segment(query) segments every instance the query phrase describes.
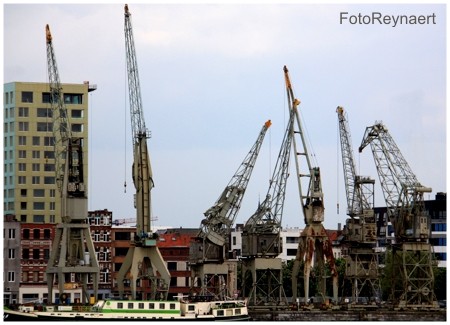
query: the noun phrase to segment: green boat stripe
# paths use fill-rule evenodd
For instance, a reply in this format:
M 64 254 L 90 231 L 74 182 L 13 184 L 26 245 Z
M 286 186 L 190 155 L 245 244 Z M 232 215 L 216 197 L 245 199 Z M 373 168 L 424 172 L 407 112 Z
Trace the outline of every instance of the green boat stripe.
M 130 314 L 134 313 L 143 314 L 181 314 L 181 310 L 158 310 L 138 309 L 102 309 L 102 310 L 98 312 L 103 313 L 125 313 Z

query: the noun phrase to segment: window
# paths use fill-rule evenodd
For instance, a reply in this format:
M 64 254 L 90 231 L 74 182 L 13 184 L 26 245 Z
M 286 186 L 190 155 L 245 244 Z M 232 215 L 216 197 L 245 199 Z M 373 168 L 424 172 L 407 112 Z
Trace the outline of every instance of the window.
M 18 122 L 19 131 L 29 131 L 29 123 L 27 122 Z
M 51 99 L 50 93 L 46 92 L 42 93 L 42 103 L 50 103 L 50 99 Z
M 52 123 L 50 122 L 37 122 L 36 126 L 36 130 L 39 132 L 51 132 L 53 129 Z
M 8 249 L 8 258 L 10 259 L 14 259 L 15 257 L 15 249 L 10 249 L 12 248 Z
M 40 159 L 40 151 L 36 150 L 33 150 L 32 153 L 32 158 L 35 159 Z
M 44 167 L 44 171 L 50 172 L 51 171 L 55 171 L 55 164 L 45 164 Z
M 53 146 L 54 144 L 54 137 L 53 137 L 48 136 L 44 137 L 44 146 Z
M 299 237 L 286 237 L 286 243 L 299 243 Z
M 27 190 L 25 189 L 21 189 L 20 193 L 21 191 L 21 197 L 26 197 L 27 195 Z
M 40 184 L 40 176 L 32 176 L 32 184 L 36 185 L 39 184 Z
M 140 309 L 144 309 L 145 307 L 144 308 L 144 303 L 138 303 L 138 308 Z
M 165 303 L 159 303 L 159 309 L 163 310 L 164 308 L 165 310 Z
M 128 303 L 128 309 L 134 309 L 134 303 Z
M 47 118 L 48 117 L 52 117 L 52 110 L 49 108 L 37 108 L 37 117 L 43 117 Z
M 36 172 L 40 171 L 40 164 L 38 163 L 33 163 L 32 166 L 32 171 L 38 171 Z
M 40 251 L 39 249 L 33 249 L 33 259 L 39 259 L 40 253 L 39 255 Z
M 44 229 L 44 239 L 50 239 L 51 235 L 51 233 L 50 229 Z
M 31 92 L 26 91 L 22 91 L 22 96 L 21 101 L 27 103 L 33 103 L 33 93 Z
M 19 107 L 19 117 L 28 117 L 29 115 L 29 111 L 28 107 Z
M 44 216 L 45 215 L 33 215 L 33 222 L 36 223 L 43 223 L 45 219 Z
M 175 303 L 170 303 L 170 309 L 172 310 L 176 309 L 176 307 Z
M 72 127 L 72 132 L 83 132 L 83 124 L 72 124 L 71 129 Z
M 26 171 L 26 163 L 19 163 L 18 166 L 18 170 L 22 172 Z
M 53 151 L 44 151 L 44 155 L 45 159 L 54 159 L 55 157 L 55 152 Z
M 22 252 L 22 259 L 29 259 L 29 249 L 27 248 L 25 249 L 23 249 Z
M 27 202 L 20 202 L 20 206 L 21 210 L 26 210 L 27 208 Z
M 19 153 L 18 154 L 20 159 L 26 159 L 26 151 L 24 150 L 19 150 Z
M 15 282 L 15 272 L 13 271 L 8 271 L 8 282 Z
M 82 118 L 83 116 L 83 110 L 75 109 L 71 111 L 71 117 L 74 118 Z
M 55 177 L 47 176 L 45 176 L 44 179 L 44 184 L 55 184 Z
M 40 229 L 34 229 L 33 232 L 33 239 L 40 239 Z
M 18 176 L 18 184 L 24 185 L 25 183 L 26 185 L 26 176 Z
M 123 309 L 123 303 L 119 302 L 117 304 L 117 308 L 119 309 Z
M 34 210 L 44 210 L 45 208 L 45 203 L 43 202 L 33 202 L 33 206 Z
M 297 254 L 297 249 L 287 249 L 287 256 L 296 256 Z
M 26 136 L 19 136 L 18 139 L 18 144 L 21 146 L 25 146 L 26 144 Z
M 82 104 L 82 94 L 74 94 L 66 93 L 68 94 L 64 94 L 64 103 L 69 104 Z
M 35 146 L 39 146 L 40 144 L 40 137 L 36 136 L 33 136 L 32 139 L 32 145 Z
M 154 309 L 155 307 L 154 303 L 149 303 L 149 309 Z
M 168 262 L 167 265 L 169 271 L 176 271 L 177 269 L 177 262 Z
M 54 189 L 50 189 L 50 197 L 55 197 L 56 193 L 56 190 Z

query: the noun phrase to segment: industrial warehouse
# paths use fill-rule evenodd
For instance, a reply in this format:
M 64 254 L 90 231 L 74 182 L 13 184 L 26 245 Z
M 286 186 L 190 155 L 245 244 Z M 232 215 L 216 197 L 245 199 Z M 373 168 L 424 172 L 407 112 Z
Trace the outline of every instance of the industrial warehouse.
M 154 212 L 156 186 L 147 143 L 152 134 L 146 126 L 130 8 L 124 5 L 124 21 L 126 72 L 132 149 L 127 149 L 133 160 L 127 172 L 132 179 L 134 191 L 124 183 L 124 192 L 133 191 L 135 217 L 113 218 L 113 211 L 108 209 L 92 210 L 88 209 L 88 181 L 91 176 L 88 159 L 96 154 L 90 150 L 89 97 L 100 90 L 88 81 L 78 84 L 64 83 L 64 71 L 58 69 L 56 50 L 65 39 L 54 38 L 49 24 L 42 27 L 42 41 L 46 45 L 47 82 L 8 82 L 4 87 L 4 321 L 80 321 L 203 320 L 207 321 L 278 320 L 309 321 L 357 321 L 446 320 L 446 189 L 431 189 L 424 178 L 420 180 L 394 139 L 395 125 L 387 125 L 379 120 L 372 124 L 358 126 L 364 133 L 357 153 L 372 156 L 377 175 L 360 175 L 358 161 L 354 154 L 347 109 L 337 104 L 320 114 L 334 114 L 338 137 L 339 167 L 343 175 L 346 204 L 346 217 L 339 219 L 333 228 L 326 227 L 330 212 L 325 210 L 326 189 L 322 171 L 312 144 L 319 140 L 311 136 L 302 113 L 302 101 L 295 95 L 292 74 L 286 65 L 280 67 L 285 95 L 285 120 L 266 119 L 253 139 L 246 136 L 240 139 L 247 147 L 247 154 L 223 172 L 229 181 L 209 190 L 219 197 L 204 208 L 203 216 L 196 219 L 197 227 L 170 224 L 172 220 L 163 220 L 169 226 L 157 226 Z M 269 183 L 261 189 L 255 212 L 240 222 L 238 218 L 263 147 L 273 137 L 282 139 L 274 162 L 270 164 Z M 289 183 L 294 181 L 301 213 L 295 226 L 284 226 L 285 206 Z M 375 186 L 381 189 L 383 205 L 376 204 Z M 283 125 L 282 134 L 271 131 L 274 123 Z M 301 72 L 294 71 L 295 80 L 301 79 Z M 413 159 L 425 159 L 417 154 Z

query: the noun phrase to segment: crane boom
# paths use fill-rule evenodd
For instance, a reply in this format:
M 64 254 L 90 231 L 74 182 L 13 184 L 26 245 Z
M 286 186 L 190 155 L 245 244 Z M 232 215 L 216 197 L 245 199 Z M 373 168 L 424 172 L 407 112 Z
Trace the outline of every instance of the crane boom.
M 229 237 L 253 170 L 266 133 L 271 125 L 271 121 L 267 120 L 264 124 L 260 131 L 256 141 L 219 197 L 212 207 L 206 210 L 204 214 L 205 218 L 201 221 L 200 230 L 198 234 L 190 244 L 190 259 L 189 263 L 192 271 L 191 277 L 192 279 L 191 283 L 192 289 L 196 278 L 201 282 L 201 294 L 208 294 L 207 282 L 214 282 L 212 295 L 213 294 L 219 297 L 223 294 L 217 286 L 218 281 L 213 280 L 217 276 L 227 277 L 228 272 L 228 268 L 224 263 L 229 247 Z M 204 280 L 209 276 L 211 281 Z
M 88 276 L 93 278 L 93 288 L 96 298 L 98 290 L 99 267 L 88 225 L 85 221 L 88 215 L 86 189 L 84 181 L 83 139 L 73 137 L 68 117 L 68 112 L 63 99 L 63 92 L 56 61 L 49 24 L 46 24 L 46 36 L 47 59 L 50 93 L 50 101 L 52 116 L 55 154 L 55 172 L 57 186 L 59 190 L 61 199 L 61 223 L 57 225 L 51 253 L 46 270 L 50 303 L 54 299 L 53 292 L 53 283 L 58 282 L 59 293 L 61 303 L 65 303 L 67 295 L 63 292 L 67 274 L 74 273 L 76 281 L 82 283 L 83 294 L 82 298 L 83 302 L 88 301 L 88 290 L 87 286 Z M 79 265 L 79 261 L 85 259 L 86 251 L 89 255 L 89 263 Z
M 269 119 L 263 126 L 255 143 L 235 173 L 226 187 L 213 206 L 208 209 L 204 214 L 206 218 L 201 223 L 201 235 L 220 247 L 224 245 L 234 223 L 249 181 L 266 132 L 272 123 Z
M 418 180 L 387 129 L 381 122 L 376 122 L 373 126 L 367 127 L 359 149 L 360 152 L 370 144 L 386 204 L 388 216 L 394 227 L 395 241 L 390 242 L 390 251 L 392 255 L 391 270 L 391 290 L 390 299 L 396 307 L 420 309 L 435 309 L 438 305 L 434 289 L 434 281 L 432 247 L 429 242 L 430 231 L 429 226 L 430 220 L 425 211 L 423 195 L 427 192 L 431 192 L 431 188 L 423 186 Z
M 282 262 L 278 255 L 282 253 L 282 241 L 280 235 L 287 180 L 289 175 L 289 166 L 292 143 L 292 130 L 295 112 L 291 111 L 277 160 L 265 199 L 258 206 L 254 214 L 245 223 L 242 234 L 242 272 L 244 296 L 247 296 L 245 291 L 247 287 L 252 288 L 248 296 L 250 305 L 257 306 L 262 304 L 279 306 L 283 305 L 287 306 L 287 301 L 282 282 Z M 245 283 L 247 279 L 252 283 Z
M 380 290 L 381 286 L 379 278 L 378 267 L 378 253 L 374 250 L 376 243 L 376 225 L 373 207 L 374 193 L 374 185 L 375 181 L 368 177 L 362 177 L 357 175 L 353 153 L 349 125 L 348 127 L 347 115 L 342 107 L 337 107 L 338 121 L 340 134 L 341 150 L 347 199 L 347 214 L 351 217 L 346 222 L 346 229 L 344 232 L 344 243 L 347 248 L 347 253 L 344 257 L 346 260 L 345 277 L 352 282 L 352 296 L 353 302 L 357 302 L 360 293 L 365 290 L 366 294 L 375 299 L 380 298 Z
M 396 239 L 399 241 L 408 240 L 427 240 L 429 235 L 428 225 L 429 221 L 424 212 L 423 193 L 431 192 L 431 188 L 426 187 L 420 184 L 412 170 L 385 126 L 379 122 L 370 127 L 367 127 L 361 144 L 359 148 L 360 153 L 366 146 L 370 144 L 380 180 L 387 207 L 388 215 L 394 226 Z
M 127 3 L 124 8 L 124 26 L 128 81 L 133 148 L 134 156 L 132 174 L 133 181 L 136 191 L 135 197 L 136 219 L 136 233 L 122 265 L 117 275 L 119 295 L 124 296 L 124 281 L 126 274 L 130 271 L 132 297 L 136 299 L 136 284 L 139 279 L 150 279 L 151 291 L 148 298 L 152 299 L 161 298 L 166 299 L 169 292 L 170 274 L 156 244 L 156 234 L 152 233 L 151 222 L 151 190 L 154 186 L 151 166 L 147 144 L 149 133 L 145 126 L 142 104 L 136 55 L 130 14 Z
M 252 235 L 275 235 L 271 242 L 267 243 L 264 248 L 259 245 L 244 245 L 245 241 L 243 239 L 242 256 L 266 256 L 266 254 L 277 256 L 282 252 L 282 248 L 279 236 L 281 226 L 287 180 L 289 175 L 289 164 L 292 141 L 292 129 L 294 118 L 293 111 L 290 116 L 272 177 L 269 183 L 269 187 L 264 201 L 258 205 L 258 207 L 254 214 L 246 221 L 242 236 L 244 237 Z
M 300 235 L 299 245 L 293 267 L 292 276 L 292 281 L 293 299 L 297 298 L 297 278 L 300 270 L 301 262 L 304 262 L 304 298 L 306 304 L 309 297 L 309 281 L 313 255 L 315 258 L 315 262 L 320 272 L 324 272 L 325 268 L 324 255 L 328 262 L 331 273 L 333 284 L 333 298 L 337 301 L 337 274 L 331 242 L 322 223 L 324 220 L 324 207 L 320 168 L 318 167 L 312 167 L 298 110 L 299 100 L 295 98 L 287 67 L 283 67 L 284 74 L 289 107 L 289 111 L 294 111 L 296 122 L 292 130 L 293 136 L 293 145 L 300 201 L 306 226 Z M 322 279 L 319 283 L 319 292 L 324 295 L 326 290 L 325 283 L 326 274 L 322 274 Z M 300 156 L 305 159 L 308 170 L 308 174 L 302 174 L 300 168 Z M 309 177 L 308 187 L 305 194 L 302 188 L 302 177 Z M 299 151 L 295 135 L 300 136 L 302 151 Z

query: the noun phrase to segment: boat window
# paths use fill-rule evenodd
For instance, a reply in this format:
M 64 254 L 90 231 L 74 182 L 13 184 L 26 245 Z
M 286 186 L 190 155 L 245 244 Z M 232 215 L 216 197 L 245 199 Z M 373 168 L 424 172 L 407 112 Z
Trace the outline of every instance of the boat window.
M 123 309 L 123 303 L 119 302 L 118 304 L 117 302 L 117 308 L 119 309 Z
M 128 309 L 133 309 L 134 308 L 134 304 L 132 303 L 128 303 Z
M 170 309 L 172 310 L 176 309 L 175 304 L 176 303 L 170 303 Z
M 241 313 L 241 309 L 237 308 L 236 310 L 235 308 L 235 315 L 240 315 Z
M 188 311 L 195 311 L 195 305 L 188 305 Z
M 165 309 L 165 304 L 164 303 L 160 303 L 159 305 L 159 309 Z
M 218 310 L 217 313 L 218 316 L 224 316 L 224 310 Z
M 139 303 L 138 306 L 139 309 L 144 309 L 144 303 Z
M 155 309 L 155 307 L 154 303 L 149 303 L 149 309 Z

